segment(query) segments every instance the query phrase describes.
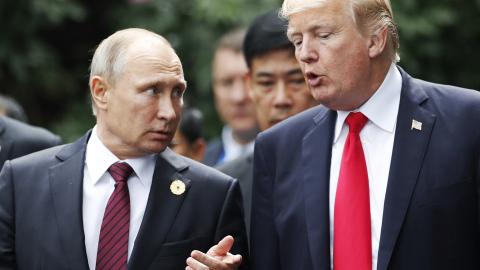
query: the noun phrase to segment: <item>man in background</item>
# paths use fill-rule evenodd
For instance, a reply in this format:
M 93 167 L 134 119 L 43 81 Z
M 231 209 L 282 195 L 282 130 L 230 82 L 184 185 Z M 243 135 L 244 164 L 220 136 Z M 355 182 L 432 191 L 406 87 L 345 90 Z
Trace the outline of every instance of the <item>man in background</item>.
M 28 119 L 23 108 L 15 99 L 11 97 L 6 95 L 0 94 L 0 115 L 4 115 L 13 119 L 24 122 L 26 123 Z
M 176 154 L 167 147 L 173 138 L 180 118 L 186 84 L 180 60 L 167 40 L 161 36 L 146 30 L 133 28 L 119 31 L 106 38 L 97 48 L 91 62 L 89 85 L 96 123 L 92 130 L 73 143 L 44 150 L 25 157 L 6 162 L 0 174 L 0 269 L 83 269 L 129 269 L 133 270 L 156 269 L 237 269 L 247 253 L 247 246 L 240 201 L 241 197 L 237 181 L 209 167 Z M 247 267 L 247 256 L 241 266 Z
M 477 91 L 428 82 L 413 78 L 396 64 L 398 58 L 399 38 L 389 0 L 284 0 L 281 14 L 289 20 L 287 33 L 295 48 L 295 53 L 313 95 L 322 105 L 297 115 L 260 134 L 255 143 L 252 207 L 251 250 L 253 269 L 312 270 L 459 270 L 480 269 L 480 150 L 480 95 Z
M 60 144 L 62 141 L 59 136 L 53 134 L 45 129 L 26 124 L 27 118 L 21 105 L 14 99 L 12 97 L 0 94 L 0 169 L 1 169 L 5 161 Z
M 286 36 L 287 21 L 278 17 L 278 10 L 274 10 L 256 18 L 248 29 L 244 42 L 243 50 L 246 62 L 249 69 L 245 81 L 249 94 L 255 106 L 257 117 L 261 131 L 265 130 L 289 117 L 318 104 L 314 99 L 307 86 L 299 65 L 295 57 L 294 47 Z M 241 188 L 245 213 L 245 222 L 249 233 L 251 206 L 251 196 L 253 173 L 253 150 L 245 155 L 219 166 L 218 169 L 231 176 L 238 179 Z
M 4 116 L 0 116 L 0 170 L 7 159 L 10 160 L 22 156 L 47 148 L 61 144 L 62 140 L 59 136 L 55 135 L 43 128 L 30 125 L 20 121 Z
M 237 29 L 222 36 L 215 51 L 212 65 L 213 89 L 215 107 L 220 118 L 223 122 L 224 126 L 220 137 L 214 139 L 208 143 L 204 161 L 205 165 L 214 166 L 233 159 L 253 149 L 253 142 L 258 131 L 258 129 L 254 106 L 247 92 L 243 78 L 247 72 L 247 67 L 242 52 L 242 44 L 245 34 L 245 30 L 241 29 Z
M 189 107 L 183 109 L 182 113 L 182 117 L 180 121 L 179 126 L 171 143 L 170 148 L 177 153 L 184 156 L 200 162 L 203 160 L 205 152 L 206 146 L 206 142 L 204 138 L 203 129 L 203 117 L 201 111 L 195 108 Z

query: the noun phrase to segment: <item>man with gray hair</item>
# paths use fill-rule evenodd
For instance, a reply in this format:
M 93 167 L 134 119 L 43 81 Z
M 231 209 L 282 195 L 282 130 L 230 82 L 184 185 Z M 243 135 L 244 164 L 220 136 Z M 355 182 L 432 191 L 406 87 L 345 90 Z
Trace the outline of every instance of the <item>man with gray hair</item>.
M 480 93 L 473 90 L 431 83 L 413 78 L 397 65 L 399 41 L 390 2 L 385 0 L 284 0 L 281 14 L 288 19 L 288 37 L 295 47 L 295 54 L 311 92 L 322 105 L 288 119 L 259 135 L 255 144 L 251 234 L 251 257 L 254 270 L 280 269 L 347 270 L 414 270 L 480 269 L 480 124 Z
M 141 29 L 127 29 L 116 32 L 101 43 L 93 56 L 89 83 L 93 106 L 97 121 L 94 128 L 74 143 L 47 149 L 22 158 L 6 162 L 0 174 L 0 269 L 98 269 L 173 269 L 237 269 L 247 252 L 245 230 L 241 212 L 241 198 L 237 181 L 199 163 L 176 154 L 168 148 L 179 122 L 186 85 L 180 60 L 167 40 L 157 34 Z

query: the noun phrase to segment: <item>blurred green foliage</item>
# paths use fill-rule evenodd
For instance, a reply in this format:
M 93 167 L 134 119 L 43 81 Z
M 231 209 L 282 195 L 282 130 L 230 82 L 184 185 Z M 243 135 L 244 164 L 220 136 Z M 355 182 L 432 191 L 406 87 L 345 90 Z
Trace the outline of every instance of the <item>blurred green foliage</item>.
M 0 91 L 14 97 L 24 106 L 31 123 L 49 128 L 63 137 L 65 141 L 72 141 L 94 125 L 94 119 L 91 115 L 88 87 L 88 66 L 94 48 L 101 40 L 117 30 L 129 27 L 143 27 L 162 34 L 173 44 L 183 63 L 189 87 L 186 96 L 187 102 L 200 108 L 205 114 L 205 126 L 208 137 L 218 133 L 221 125 L 215 113 L 211 93 L 211 60 L 216 39 L 224 32 L 238 26 L 246 26 L 255 16 L 281 5 L 281 0 L 123 0 L 8 0 L 0 2 Z M 395 16 L 400 31 L 401 59 L 400 65 L 414 76 L 428 80 L 471 88 L 480 89 L 480 54 L 478 50 L 480 46 L 480 0 L 392 0 Z

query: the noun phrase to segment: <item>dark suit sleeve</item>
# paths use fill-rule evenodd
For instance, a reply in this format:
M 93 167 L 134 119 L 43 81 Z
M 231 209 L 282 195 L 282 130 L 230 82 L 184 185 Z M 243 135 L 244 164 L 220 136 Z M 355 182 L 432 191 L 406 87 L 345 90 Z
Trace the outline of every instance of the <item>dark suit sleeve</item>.
M 8 160 L 0 173 L 0 269 L 4 270 L 9 269 L 16 269 L 14 239 L 14 213 L 13 190 L 13 185 L 11 177 L 11 165 Z
M 265 154 L 262 148 L 262 145 L 258 139 L 255 145 L 254 160 L 253 186 L 252 191 L 252 212 L 250 232 L 250 251 L 252 265 L 252 269 L 257 270 L 261 270 L 280 269 L 279 262 L 279 256 L 276 233 L 274 225 L 273 202 L 273 179 L 272 168 L 269 168 L 265 158 Z
M 249 265 L 248 246 L 245 227 L 243 219 L 242 202 L 240 189 L 237 180 L 231 182 L 231 184 L 227 193 L 225 201 L 221 213 L 215 237 L 216 242 L 220 241 L 225 235 L 232 235 L 235 239 L 234 245 L 230 252 L 233 254 L 238 254 L 242 255 L 242 263 L 239 269 L 245 270 L 250 269 Z

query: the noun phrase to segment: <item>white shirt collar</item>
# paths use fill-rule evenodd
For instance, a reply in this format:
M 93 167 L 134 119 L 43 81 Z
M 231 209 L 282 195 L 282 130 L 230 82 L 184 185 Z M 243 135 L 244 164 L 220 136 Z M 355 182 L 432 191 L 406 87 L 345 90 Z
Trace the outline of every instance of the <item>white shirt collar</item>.
M 402 83 L 402 78 L 400 73 L 395 64 L 392 64 L 383 82 L 376 92 L 360 107 L 354 111 L 362 112 L 374 125 L 390 133 L 394 132 L 398 113 Z M 338 141 L 343 125 L 343 124 L 350 111 L 337 111 L 337 117 L 335 129 L 334 142 Z
M 97 133 L 97 127 L 95 126 L 92 131 L 90 138 L 87 144 L 85 163 L 88 169 L 89 176 L 95 186 L 101 178 L 107 171 L 110 166 L 119 160 L 101 141 Z M 125 162 L 129 164 L 133 169 L 139 180 L 143 185 L 148 186 L 152 181 L 152 177 L 155 167 L 156 155 L 152 154 L 141 157 L 123 160 Z
M 254 144 L 254 140 L 244 145 L 237 143 L 233 137 L 233 133 L 232 129 L 228 126 L 224 126 L 222 130 L 222 141 L 224 148 L 224 155 L 225 153 L 224 161 L 228 161 L 233 159 L 244 154 L 251 152 L 253 152 Z

